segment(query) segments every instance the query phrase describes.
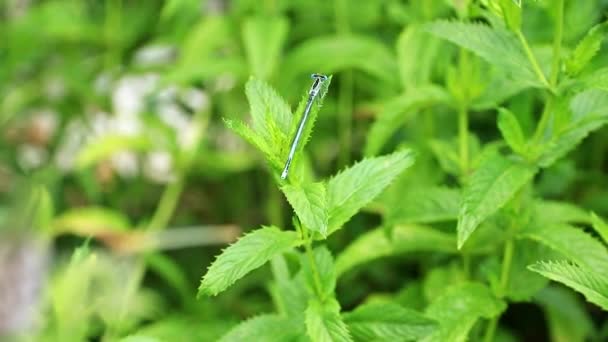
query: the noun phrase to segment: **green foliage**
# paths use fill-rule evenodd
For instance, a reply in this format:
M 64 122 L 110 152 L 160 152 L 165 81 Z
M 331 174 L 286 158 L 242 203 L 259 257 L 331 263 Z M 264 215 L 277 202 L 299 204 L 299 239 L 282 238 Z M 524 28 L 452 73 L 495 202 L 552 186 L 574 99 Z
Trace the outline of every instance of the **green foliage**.
M 279 316 L 279 315 L 266 314 L 255 317 L 243 322 L 232 329 L 218 341 L 224 342 L 241 341 L 244 339 L 252 339 L 256 341 L 262 341 L 266 342 L 277 341 L 291 341 L 295 340 L 303 333 L 301 323 L 299 321 Z
M 257 17 L 253 17 L 247 19 L 243 24 L 242 32 L 245 49 L 252 74 L 256 77 L 262 79 L 268 79 L 273 73 L 278 64 L 279 58 L 288 33 L 289 22 L 285 18 L 279 17 L 273 18 Z
M 516 117 L 513 113 L 508 110 L 504 108 L 500 108 L 498 118 L 498 127 L 505 141 L 514 152 L 521 155 L 525 154 L 525 145 L 526 143 L 524 134 Z
M 427 30 L 431 33 L 441 38 L 445 39 L 470 51 L 491 64 L 509 71 L 514 79 L 518 82 L 525 85 L 535 87 L 542 87 L 546 85 L 540 83 L 522 48 L 514 34 L 503 29 L 490 27 L 484 24 L 478 24 L 450 21 L 438 21 L 428 25 Z
M 608 243 L 608 224 L 604 221 L 598 216 L 596 214 L 592 213 L 591 218 L 592 226 L 601 237 L 604 241 L 606 243 Z
M 602 274 L 608 274 L 608 250 L 606 246 L 584 231 L 579 228 L 564 224 L 538 224 L 528 226 L 519 234 L 523 237 L 535 240 L 557 251 L 570 260 L 595 272 Z M 580 251 L 585 251 L 585 253 L 580 253 Z
M 549 140 L 542 145 L 543 149 L 538 164 L 543 167 L 547 167 L 553 164 L 557 160 L 561 158 L 578 145 L 588 134 L 604 125 L 608 120 L 608 97 L 605 91 L 591 89 L 580 93 L 576 95 L 571 99 L 569 108 L 561 107 L 557 109 L 554 131 Z
M 477 283 L 464 283 L 452 287 L 439 297 L 433 300 L 425 312 L 426 316 L 437 321 L 440 325 L 439 330 L 422 340 L 425 341 L 466 341 L 469 332 L 475 323 L 480 318 L 491 318 L 497 316 L 507 308 L 505 302 L 494 297 L 490 290 L 484 285 Z
M 512 199 L 515 195 L 525 184 L 531 180 L 536 172 L 536 168 L 520 162 L 496 154 L 484 160 L 473 174 L 465 188 L 458 218 L 458 247 L 461 248 L 469 237 L 483 221 L 495 213 Z
M 390 303 L 384 304 L 371 304 L 363 305 L 351 312 L 343 314 L 344 321 L 348 326 L 351 333 L 355 341 L 389 341 L 402 340 L 411 341 L 420 340 L 437 329 L 437 324 L 432 320 L 415 311 Z
M 301 244 L 295 232 L 282 231 L 275 227 L 264 227 L 248 234 L 240 238 L 237 242 L 225 249 L 221 255 L 217 258 L 209 268 L 202 280 L 199 289 L 199 294 L 217 295 L 235 282 L 254 269 L 258 268 L 277 255 Z
M 282 187 L 284 194 L 300 220 L 302 225 L 307 229 L 320 233 L 323 237 L 327 236 L 328 230 L 329 218 L 327 210 L 327 203 L 326 186 L 322 183 L 313 183 L 309 184 L 304 184 L 292 185 L 288 184 Z
M 608 310 L 608 280 L 600 273 L 596 274 L 566 261 L 546 261 L 539 262 L 530 266 L 531 270 L 537 272 L 550 279 L 562 283 L 583 294 L 587 300 L 599 306 L 605 310 Z
M 444 233 L 429 227 L 414 225 L 399 225 L 391 227 L 389 235 L 384 229 L 374 229 L 360 236 L 345 249 L 338 257 L 336 263 L 337 274 L 341 274 L 350 269 L 361 264 L 383 257 L 418 251 L 434 251 L 446 253 L 452 253 L 456 251 L 454 234 Z
M 378 117 L 374 122 L 370 130 L 369 138 L 365 147 L 365 154 L 369 156 L 375 155 L 379 153 L 382 147 L 391 137 L 399 127 L 414 116 L 419 111 L 437 104 L 447 101 L 447 94 L 439 87 L 428 85 L 409 89 L 406 93 L 388 101 L 383 106 L 383 108 Z
M 327 187 L 329 218 L 329 232 L 331 233 L 341 228 L 356 212 L 369 203 L 376 197 L 399 175 L 414 162 L 414 157 L 412 152 L 408 150 L 404 150 L 386 156 L 364 159 L 353 166 L 341 172 L 330 179 L 327 183 Z
M 460 191 L 456 189 L 443 187 L 420 187 L 408 191 L 401 197 L 397 203 L 387 208 L 386 221 L 393 223 L 433 223 L 447 221 L 452 221 L 458 219 L 458 211 L 461 199 Z
M 601 323 L 608 308 L 608 192 L 607 188 L 608 56 L 601 52 L 608 27 L 601 15 L 608 10 L 606 0 L 572 1 L 467 0 L 431 1 L 368 0 L 354 6 L 347 0 L 216 1 L 180 0 L 158 1 L 11 1 L 0 4 L 0 137 L 0 289 L 0 326 L 1 341 L 182 341 L 511 341 L 549 335 L 555 341 L 607 340 L 608 324 Z M 311 73 L 328 75 L 315 97 L 287 179 L 279 177 L 310 97 Z M 206 267 L 198 293 L 193 285 Z M 82 240 L 94 247 L 72 248 Z M 269 263 L 264 272 L 251 272 Z
M 541 305 L 547 316 L 550 334 L 552 340 L 557 342 L 578 341 L 584 341 L 592 335 L 594 331 L 593 322 L 586 311 L 582 302 L 575 294 L 561 287 L 547 287 L 538 293 L 535 297 L 535 302 Z
M 330 342 L 334 341 L 338 342 L 353 341 L 347 326 L 342 319 L 339 313 L 340 307 L 337 301 L 333 299 L 321 303 L 317 300 L 311 300 L 308 305 L 305 315 L 306 319 L 306 330 L 308 335 L 312 341 L 325 342 Z
M 608 25 L 605 23 L 594 26 L 590 29 L 586 35 L 578 44 L 571 55 L 566 61 L 566 70 L 570 75 L 577 76 L 598 52 L 600 50 L 601 44 L 605 37 Z

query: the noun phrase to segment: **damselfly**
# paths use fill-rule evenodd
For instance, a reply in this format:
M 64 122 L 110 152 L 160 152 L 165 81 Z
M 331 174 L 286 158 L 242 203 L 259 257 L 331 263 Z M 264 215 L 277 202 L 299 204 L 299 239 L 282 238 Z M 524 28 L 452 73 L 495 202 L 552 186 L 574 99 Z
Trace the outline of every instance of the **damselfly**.
M 311 76 L 314 80 L 312 85 L 309 91 L 308 99 L 302 116 L 299 123 L 298 128 L 292 142 L 287 160 L 284 167 L 283 171 L 281 175 L 281 179 L 286 179 L 288 175 L 290 165 L 295 154 L 297 147 L 305 126 L 310 111 L 313 103 L 320 92 L 323 84 L 328 78 L 327 76 L 319 74 L 312 74 Z

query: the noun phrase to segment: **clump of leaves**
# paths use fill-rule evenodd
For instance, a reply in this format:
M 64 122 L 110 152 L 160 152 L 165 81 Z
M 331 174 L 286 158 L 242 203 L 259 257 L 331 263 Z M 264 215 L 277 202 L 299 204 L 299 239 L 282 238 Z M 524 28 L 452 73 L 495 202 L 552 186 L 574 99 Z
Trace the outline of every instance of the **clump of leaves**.
M 387 340 L 464 341 L 473 336 L 492 342 L 500 329 L 498 321 L 510 302 L 537 300 L 550 317 L 550 331 L 561 339 L 581 340 L 596 333 L 586 313 L 578 317 L 588 328 L 566 332 L 559 328 L 566 318 L 557 313 L 559 302 L 580 313 L 577 300 L 548 284 L 551 279 L 579 292 L 590 302 L 608 311 L 608 257 L 606 222 L 573 204 L 546 200 L 535 191 L 535 180 L 578 147 L 587 136 L 608 123 L 608 97 L 605 70 L 592 64 L 604 38 L 605 23 L 594 27 L 570 50 L 564 47 L 564 0 L 544 5 L 554 16 L 553 44 L 542 60 L 522 29 L 524 4 L 507 0 L 490 0 L 458 7 L 459 20 L 438 20 L 407 30 L 400 39 L 399 50 L 421 46 L 422 37 L 434 36 L 457 45 L 456 65 L 442 65 L 447 74 L 444 85 L 432 79 L 433 65 L 428 65 L 418 73 L 411 66 L 417 61 L 405 60 L 401 68 L 405 95 L 388 99 L 370 131 L 365 151 L 367 158 L 325 181 L 313 181 L 305 166 L 304 150 L 299 149 L 298 171 L 284 184 L 277 177 L 302 106 L 294 115 L 276 93 L 261 81 L 251 80 L 246 87 L 252 114 L 252 127 L 229 121 L 231 127 L 265 155 L 271 171 L 294 212 L 294 232 L 268 226 L 247 234 L 218 257 L 203 278 L 199 293 L 216 295 L 249 272 L 271 260 L 274 279 L 271 290 L 279 314 L 258 316 L 240 325 L 224 338 L 228 340 L 253 335 L 262 340 L 276 338 L 279 330 L 283 339 L 294 339 L 306 334 L 312 341 Z M 336 278 L 375 259 L 412 252 L 432 252 L 442 257 L 443 264 L 427 262 L 424 277 L 416 283 L 425 296 L 421 303 L 408 299 L 404 304 L 426 309 L 419 311 L 399 305 L 384 303 L 359 305 L 353 312 L 343 313 L 335 295 Z M 435 156 L 416 165 L 421 173 L 434 162 L 440 165 L 444 176 L 434 178 L 416 174 L 411 182 L 399 175 L 413 164 L 413 153 L 405 148 L 388 155 L 377 156 L 401 125 L 432 106 L 442 106 L 458 115 L 457 145 L 434 137 L 421 149 Z M 331 252 L 321 243 L 373 200 L 374 206 L 383 216 L 383 225 L 356 238 L 334 261 Z M 469 128 L 469 116 L 472 111 L 496 112 L 496 126 L 503 139 L 484 143 Z M 523 95 L 538 96 L 542 109 L 533 128 L 535 105 L 522 114 L 513 99 Z M 438 44 L 435 51 L 442 49 L 454 57 L 452 46 Z M 288 262 L 294 255 L 298 263 L 294 273 Z M 399 182 L 381 197 L 375 199 L 399 177 Z M 452 188 L 441 183 L 453 176 Z M 483 17 L 483 23 L 470 20 L 475 15 Z M 288 332 L 277 328 L 291 324 Z
M 396 305 L 387 312 L 383 306 L 363 306 L 350 313 L 342 314 L 340 305 L 335 296 L 335 288 L 338 275 L 332 254 L 321 242 L 340 229 L 359 211 L 373 200 L 398 176 L 415 162 L 411 150 L 402 150 L 386 156 L 367 158 L 344 170 L 325 181 L 313 181 L 301 171 L 291 173 L 286 182 L 277 181 L 294 212 L 294 230 L 283 230 L 277 227 L 263 227 L 247 234 L 223 251 L 212 264 L 203 278 L 199 290 L 199 294 L 216 295 L 253 270 L 271 261 L 274 275 L 272 294 L 281 315 L 269 314 L 255 317 L 234 328 L 222 339 L 227 341 L 253 337 L 257 340 L 281 340 L 306 336 L 315 341 L 343 341 L 377 339 L 389 339 L 396 336 L 418 339 L 432 333 L 436 328 L 435 322 L 421 313 Z M 265 155 L 272 173 L 276 176 L 280 172 L 290 140 L 304 108 L 305 97 L 293 115 L 283 99 L 264 82 L 252 78 L 246 86 L 252 117 L 252 128 L 242 123 L 227 122 L 231 127 Z M 328 81 L 314 107 L 298 153 L 304 154 L 303 148 L 310 135 L 328 86 Z M 284 255 L 296 255 L 299 267 L 294 273 L 290 272 Z M 302 170 L 303 158 L 295 158 L 294 169 Z

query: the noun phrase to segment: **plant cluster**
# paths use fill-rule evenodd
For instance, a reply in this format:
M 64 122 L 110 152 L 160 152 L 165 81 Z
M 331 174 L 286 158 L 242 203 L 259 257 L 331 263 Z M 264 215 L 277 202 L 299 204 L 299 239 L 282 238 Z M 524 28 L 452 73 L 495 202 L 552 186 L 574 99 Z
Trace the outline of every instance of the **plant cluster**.
M 2 42 L 0 49 L 0 137 L 0 338 L 45 341 L 468 341 L 602 341 L 608 338 L 608 219 L 608 57 L 604 47 L 608 25 L 601 14 L 608 9 L 606 0 L 439 0 L 435 1 L 253 0 L 58 1 L 8 1 L 0 6 Z M 313 103 L 286 180 L 280 177 L 309 97 L 310 73 L 328 74 Z

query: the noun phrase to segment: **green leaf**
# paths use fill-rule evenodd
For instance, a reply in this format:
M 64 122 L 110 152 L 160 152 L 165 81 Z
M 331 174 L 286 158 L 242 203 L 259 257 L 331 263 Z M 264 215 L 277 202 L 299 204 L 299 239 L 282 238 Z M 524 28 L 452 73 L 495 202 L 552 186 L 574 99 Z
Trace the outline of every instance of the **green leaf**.
M 247 57 L 252 74 L 261 79 L 267 79 L 271 76 L 278 65 L 281 52 L 287 37 L 289 23 L 287 19 L 283 17 L 271 16 L 269 17 L 266 16 L 262 17 L 251 17 L 246 19 L 243 24 L 242 35 Z
M 521 0 L 515 0 L 517 1 L 509 0 L 500 0 L 500 4 L 503 14 L 504 20 L 506 24 L 509 29 L 515 32 L 519 31 L 521 28 L 522 17 Z
M 329 234 L 339 229 L 353 216 L 363 207 L 369 203 L 376 197 L 399 175 L 407 168 L 413 164 L 414 160 L 413 153 L 409 150 L 404 150 L 385 156 L 365 159 L 347 169 L 330 179 L 327 185 L 327 190 L 329 214 Z
M 309 292 L 312 295 L 316 294 L 317 280 L 320 292 L 321 300 L 329 298 L 333 298 L 336 285 L 336 274 L 333 257 L 328 249 L 324 246 L 316 247 L 313 253 L 315 267 L 317 274 L 315 274 L 311 264 L 311 261 L 307 255 L 302 255 L 300 256 L 302 268 L 302 273 Z
M 545 87 L 539 81 L 532 68 L 523 50 L 516 37 L 510 32 L 503 29 L 495 28 L 490 27 L 484 24 L 457 22 L 456 21 L 436 21 L 426 26 L 427 30 L 433 34 L 469 50 L 489 63 L 504 69 L 511 73 L 512 77 L 523 84 L 534 87 Z
M 69 210 L 58 216 L 54 219 L 52 224 L 53 228 L 57 233 L 68 232 L 86 236 L 94 235 L 98 232 L 103 231 L 114 230 L 123 231 L 127 229 L 131 226 L 127 217 L 121 213 L 111 209 L 99 207 L 84 207 L 82 208 L 74 208 Z
M 526 227 L 519 234 L 521 237 L 535 240 L 557 251 L 570 260 L 581 266 L 600 274 L 608 274 L 608 249 L 603 244 L 581 229 L 565 224 L 533 224 Z
M 533 213 L 533 219 L 543 224 L 548 223 L 576 223 L 591 224 L 591 218 L 587 211 L 573 204 L 565 202 L 543 200 L 543 201 L 538 200 L 534 202 Z
M 284 185 L 281 189 L 297 215 L 304 228 L 320 233 L 323 237 L 327 237 L 329 219 L 327 209 L 326 187 L 324 183 L 307 183 L 309 184 Z
M 594 71 L 588 74 L 589 75 L 582 76 L 581 80 L 584 85 L 589 88 L 593 88 L 608 91 L 608 67 L 606 68 L 601 68 Z
M 532 179 L 537 169 L 522 163 L 511 160 L 496 154 L 485 159 L 478 168 L 471 176 L 464 189 L 463 200 L 460 207 L 457 230 L 458 232 L 458 248 L 460 249 L 479 224 L 502 208 L 519 190 Z
M 592 272 L 570 263 L 566 261 L 541 261 L 529 266 L 532 271 L 537 272 L 546 277 L 552 280 L 562 283 L 578 292 L 582 293 L 588 301 L 595 304 L 608 312 L 608 281 L 605 276 L 598 272 Z
M 362 235 L 349 245 L 338 257 L 336 263 L 337 274 L 339 275 L 356 266 L 380 258 L 409 252 L 424 251 L 451 253 L 456 253 L 455 242 L 455 236 L 452 234 L 441 232 L 432 228 L 418 225 L 397 225 L 390 230 L 390 236 L 384 228 L 377 228 Z
M 594 331 L 593 321 L 582 302 L 574 293 L 562 287 L 546 287 L 535 296 L 535 302 L 543 308 L 549 329 L 551 341 L 560 342 L 583 342 L 589 339 Z
M 373 124 L 367 136 L 367 140 L 365 148 L 365 156 L 372 156 L 378 154 L 383 146 L 399 128 L 403 124 L 414 116 L 420 110 L 437 104 L 447 102 L 448 96 L 446 92 L 441 88 L 433 85 L 427 85 L 409 89 L 404 95 L 398 96 L 387 101 Z
M 218 341 L 223 342 L 239 342 L 243 341 L 278 342 L 291 342 L 297 340 L 299 336 L 303 336 L 304 332 L 302 328 L 302 322 L 298 320 L 271 314 L 265 314 L 247 320 L 233 328 Z
M 340 307 L 338 302 L 334 299 L 329 299 L 322 303 L 315 299 L 311 299 L 305 314 L 306 327 L 307 333 L 311 340 L 317 342 L 332 342 L 353 341 L 350 335 L 348 328 L 340 316 Z
M 289 277 L 289 273 L 288 266 L 283 255 L 279 255 L 271 260 L 271 264 L 273 272 L 274 280 L 270 285 L 270 293 L 273 299 L 279 313 L 292 317 L 301 317 L 303 313 L 306 309 L 309 296 L 309 292 L 306 286 L 302 270 L 294 277 Z
M 211 265 L 202 280 L 199 290 L 199 294 L 216 295 L 230 286 L 236 281 L 251 271 L 263 265 L 273 257 L 299 245 L 301 242 L 298 238 L 296 233 L 292 231 L 282 231 L 275 227 L 262 227 L 242 237 L 236 242 L 224 250 Z
M 600 236 L 604 241 L 606 243 L 608 243 L 608 224 L 604 221 L 598 216 L 594 213 L 591 214 L 591 219 L 592 225 L 595 230 Z
M 266 142 L 262 137 L 257 135 L 254 131 L 243 122 L 238 120 L 234 120 L 224 119 L 224 123 L 225 123 L 227 127 L 236 133 L 257 149 L 264 154 L 270 165 L 276 169 L 282 168 L 284 162 L 278 157 L 270 146 Z
M 454 189 L 443 187 L 422 187 L 408 191 L 399 198 L 396 199 L 396 203 L 390 203 L 387 209 L 385 220 L 391 224 L 412 223 L 432 223 L 456 220 L 458 216 L 459 205 L 461 200 L 460 192 L 458 189 Z
M 578 75 L 597 53 L 601 49 L 601 44 L 605 38 L 608 27 L 608 23 L 602 23 L 591 28 L 583 39 L 578 44 L 570 57 L 566 61 L 566 72 L 571 75 L 574 76 Z
M 591 132 L 598 129 L 608 122 L 608 92 L 595 89 L 591 89 L 578 94 L 571 100 L 569 112 L 567 108 L 559 108 L 558 111 L 566 111 L 567 113 L 558 113 L 558 115 L 565 116 L 569 118 L 568 122 L 562 127 L 557 127 L 551 137 L 549 141 L 545 142 L 544 148 L 538 162 L 541 167 L 547 167 L 553 164 L 557 160 L 561 158 L 574 148 Z
M 463 342 L 467 340 L 468 333 L 479 318 L 492 318 L 501 314 L 506 308 L 505 302 L 494 297 L 492 293 L 485 285 L 478 283 L 464 283 L 452 287 L 430 304 L 426 311 L 426 316 L 439 322 L 440 326 L 439 330 L 421 341 L 427 342 L 438 341 Z
M 380 304 L 369 304 L 360 306 L 352 312 L 343 314 L 344 321 L 348 326 L 351 333 L 355 341 L 417 341 L 428 335 L 437 329 L 437 324 L 432 320 L 413 310 L 405 308 L 399 305 L 391 303 L 384 303 Z
M 354 69 L 360 70 L 387 83 L 395 88 L 399 86 L 399 74 L 396 59 L 390 50 L 378 40 L 371 37 L 359 35 L 332 35 L 310 39 L 297 46 L 286 57 L 283 69 L 289 73 L 285 78 L 291 82 L 297 75 L 310 74 L 311 70 L 321 70 L 326 73 L 333 73 L 345 70 Z
M 506 108 L 499 108 L 498 123 L 498 127 L 504 139 L 512 150 L 517 153 L 521 155 L 525 152 L 525 146 L 526 142 L 524 134 L 521 128 L 516 116 Z
M 289 134 L 292 121 L 292 116 L 290 107 L 285 101 L 272 87 L 262 80 L 250 78 L 246 85 L 245 90 L 247 98 L 249 102 L 252 121 L 252 126 L 257 135 L 261 136 L 268 145 L 276 149 L 275 144 L 287 143 L 287 135 Z

